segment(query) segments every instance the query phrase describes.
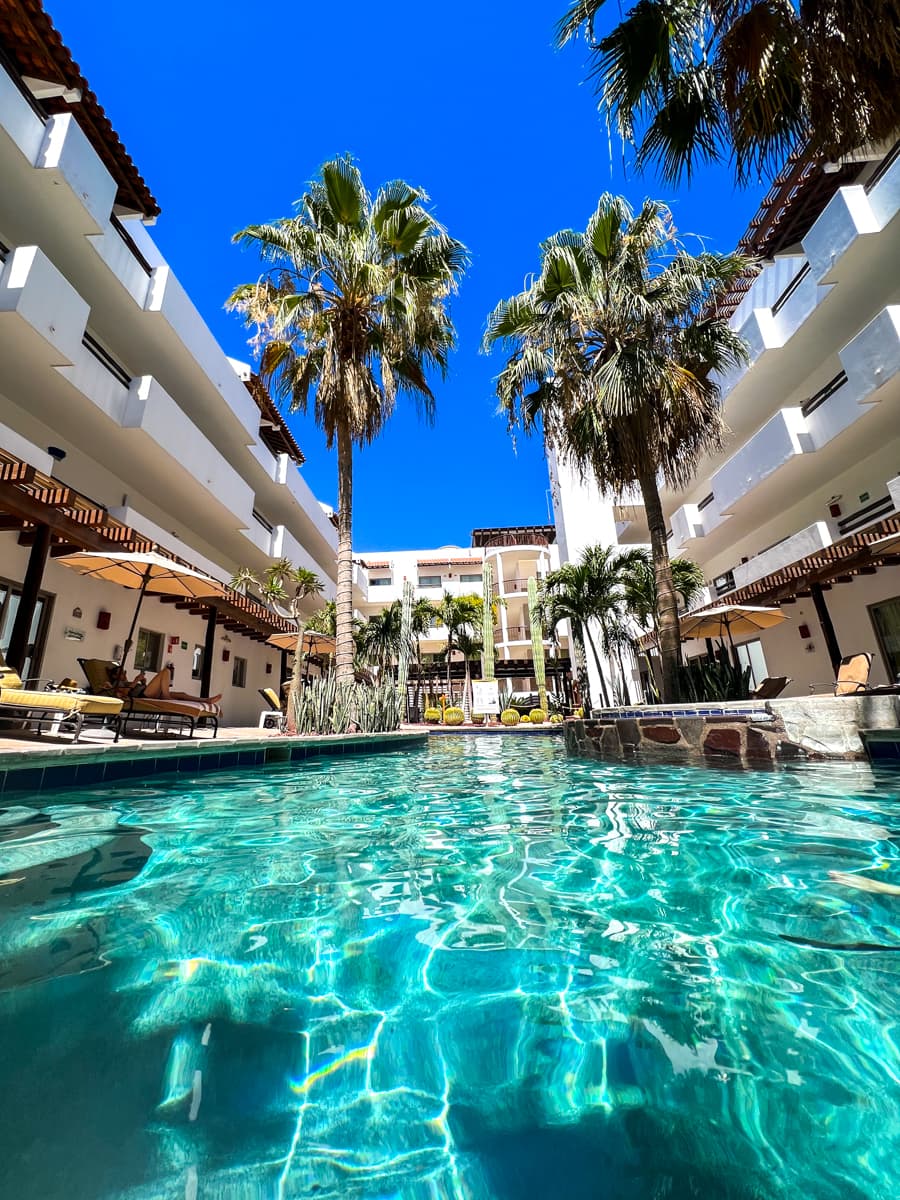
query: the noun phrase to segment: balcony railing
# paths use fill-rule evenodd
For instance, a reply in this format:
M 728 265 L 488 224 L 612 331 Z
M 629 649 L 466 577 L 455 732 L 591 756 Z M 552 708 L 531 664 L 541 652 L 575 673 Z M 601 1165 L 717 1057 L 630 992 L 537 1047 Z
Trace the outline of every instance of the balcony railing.
M 784 306 L 799 287 L 809 273 L 811 268 L 809 262 L 805 262 L 797 273 L 774 302 L 771 307 L 771 311 L 773 316 L 777 314 Z
M 531 627 L 526 625 L 508 625 L 507 630 L 506 641 L 515 641 L 530 640 L 531 636 Z
M 527 592 L 529 577 L 516 577 L 516 578 L 501 580 L 493 584 L 493 591 L 495 595 L 503 593 L 522 593 Z
M 113 214 L 110 219 L 112 227 L 120 238 L 129 249 L 138 264 L 141 268 L 148 276 L 152 275 L 153 269 L 140 250 L 128 231 L 119 219 Z
M 85 332 L 82 339 L 82 344 L 101 364 L 104 368 L 124 386 L 129 387 L 133 379 L 126 370 L 89 332 Z

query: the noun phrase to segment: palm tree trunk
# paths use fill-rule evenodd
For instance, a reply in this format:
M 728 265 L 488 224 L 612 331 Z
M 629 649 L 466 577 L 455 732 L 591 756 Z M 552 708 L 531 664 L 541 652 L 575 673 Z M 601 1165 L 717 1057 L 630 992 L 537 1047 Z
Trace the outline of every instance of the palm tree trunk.
M 591 704 L 590 683 L 583 637 L 580 626 L 576 626 L 573 621 L 572 626 L 572 635 L 576 674 L 581 694 L 581 707 L 584 714 L 590 715 Z
M 639 479 L 649 529 L 657 595 L 657 620 L 661 665 L 661 688 L 663 703 L 673 703 L 678 701 L 678 669 L 680 661 L 680 632 L 676 597 L 668 551 L 664 516 L 655 472 L 649 469 Z
M 338 528 L 335 665 L 337 682 L 354 682 L 354 646 L 352 630 L 353 609 L 352 594 L 352 485 L 353 481 L 352 440 L 349 428 L 343 422 L 337 429 L 338 473 Z
M 624 693 L 623 700 L 626 705 L 631 705 L 630 688 L 627 679 L 621 650 L 621 646 L 617 644 L 616 649 L 616 654 L 618 662 L 623 691 Z
M 587 621 L 584 625 L 585 633 L 592 651 L 597 668 L 599 677 L 602 697 L 604 707 L 610 708 L 610 701 L 599 655 Z

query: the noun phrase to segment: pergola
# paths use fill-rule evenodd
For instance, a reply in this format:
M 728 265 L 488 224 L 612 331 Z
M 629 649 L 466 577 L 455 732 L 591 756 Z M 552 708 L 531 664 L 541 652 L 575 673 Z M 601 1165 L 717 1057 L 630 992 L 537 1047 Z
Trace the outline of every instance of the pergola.
M 0 532 L 17 533 L 19 544 L 30 547 L 30 555 L 6 657 L 14 667 L 21 667 L 47 560 L 80 550 L 143 553 L 154 550 L 193 570 L 204 570 L 167 550 L 112 516 L 105 507 L 0 448 Z M 225 596 L 187 600 L 160 596 L 161 601 L 207 619 L 207 628 L 202 687 L 209 691 L 215 629 L 218 625 L 262 643 L 273 633 L 292 632 L 295 626 L 258 602 L 231 589 Z

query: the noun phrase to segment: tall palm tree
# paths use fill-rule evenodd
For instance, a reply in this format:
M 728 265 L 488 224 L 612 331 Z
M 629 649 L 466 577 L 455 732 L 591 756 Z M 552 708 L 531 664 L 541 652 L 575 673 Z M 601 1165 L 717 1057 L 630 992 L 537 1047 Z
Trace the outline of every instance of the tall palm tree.
M 236 572 L 231 582 L 233 589 L 247 593 L 254 587 L 268 605 L 286 609 L 297 625 L 297 637 L 291 678 L 286 705 L 288 728 L 293 731 L 294 723 L 295 703 L 299 690 L 303 649 L 304 623 L 301 617 L 305 599 L 322 593 L 323 585 L 317 574 L 308 569 L 294 566 L 288 559 L 283 558 L 273 562 L 262 574 L 244 566 Z
M 625 608 L 642 629 L 651 631 L 657 646 L 659 641 L 658 628 L 658 599 L 653 559 L 645 547 L 631 549 L 622 559 L 621 566 Z M 670 561 L 674 589 L 685 609 L 690 609 L 703 591 L 705 584 L 703 569 L 692 560 L 679 556 Z M 643 653 L 651 688 L 655 688 L 653 681 L 653 671 L 649 653 L 640 650 L 638 638 L 630 636 L 629 640 L 635 654 Z
M 235 234 L 234 241 L 257 249 L 266 267 L 259 279 L 235 289 L 227 304 L 256 329 L 255 342 L 262 348 L 260 375 L 294 411 L 312 410 L 330 448 L 336 444 L 338 465 L 338 555 L 336 665 L 338 680 L 353 679 L 352 538 L 353 448 L 369 444 L 382 430 L 400 394 L 412 395 L 426 419 L 432 419 L 435 401 L 428 377 L 433 370 L 444 375 L 455 337 L 447 303 L 466 265 L 466 249 L 449 235 L 426 207 L 427 193 L 400 180 L 385 184 L 373 198 L 349 156 L 326 162 L 297 205 L 296 215 L 261 225 L 251 225 Z
M 704 455 L 720 446 L 724 430 L 715 378 L 746 358 L 745 343 L 715 313 L 715 302 L 749 265 L 740 255 L 690 254 L 678 243 L 669 208 L 649 199 L 635 217 L 625 199 L 606 194 L 602 198 L 584 233 L 564 230 L 542 243 L 540 272 L 526 290 L 499 304 L 489 318 L 485 345 L 505 344 L 509 358 L 497 381 L 497 394 L 511 424 L 531 430 L 540 422 L 563 459 L 571 460 L 584 476 L 593 473 L 602 492 L 620 495 L 637 484 L 643 496 L 655 569 L 658 598 L 663 694 L 669 702 L 677 697 L 677 668 L 680 654 L 677 607 L 668 556 L 665 519 L 660 498 L 660 477 L 673 489 L 687 485 Z
M 637 0 L 623 16 L 618 8 L 603 31 L 599 27 L 606 0 L 574 0 L 557 27 L 560 44 L 582 35 L 589 46 L 600 106 L 625 140 L 637 143 L 638 166 L 654 162 L 670 182 L 691 173 L 697 163 L 733 160 L 739 180 L 748 180 L 780 161 L 792 147 L 807 145 L 812 153 L 834 161 L 867 143 L 895 138 L 900 127 L 900 18 L 896 0 L 815 0 L 798 4 L 790 0 Z
M 418 711 L 422 681 L 423 667 L 421 655 L 421 639 L 434 624 L 436 617 L 436 611 L 432 602 L 426 598 L 420 597 L 414 601 L 411 616 L 411 622 L 412 650 L 415 657 L 417 669 L 414 706 Z
M 608 652 L 612 644 L 612 629 L 618 618 L 618 610 L 621 603 L 621 589 L 618 579 L 602 562 L 602 548 L 586 548 L 578 561 L 566 563 L 547 574 L 543 582 L 544 614 L 548 627 L 554 629 L 564 620 L 569 620 L 574 640 L 583 654 L 585 643 L 589 646 L 597 669 L 604 707 L 609 707 L 610 699 L 602 661 L 591 627 L 593 621 L 600 627 L 603 650 Z M 582 682 L 581 688 L 585 711 L 589 711 L 590 697 Z
M 451 681 L 451 665 L 453 651 L 458 648 L 460 636 L 464 634 L 473 635 L 475 628 L 482 622 L 483 599 L 475 594 L 459 596 L 445 590 L 441 599 L 434 606 L 435 616 L 438 624 L 446 628 L 447 636 L 446 655 L 447 669 L 447 691 L 448 699 L 452 698 Z

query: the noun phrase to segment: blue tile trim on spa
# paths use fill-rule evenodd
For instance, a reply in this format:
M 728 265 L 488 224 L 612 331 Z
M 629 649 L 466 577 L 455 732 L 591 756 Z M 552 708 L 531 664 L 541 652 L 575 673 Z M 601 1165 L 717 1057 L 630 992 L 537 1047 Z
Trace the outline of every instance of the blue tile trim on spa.
M 200 750 L 196 752 L 156 754 L 145 748 L 132 755 L 102 755 L 88 762 L 59 762 L 59 756 L 43 763 L 28 761 L 19 766 L 0 766 L 0 798 L 70 789 L 151 777 L 161 774 L 196 774 L 294 762 L 314 757 L 362 755 L 400 750 L 423 743 L 428 735 L 406 735 L 402 738 L 354 737 L 350 740 L 323 741 L 297 745 L 289 742 L 242 748 Z M 28 759 L 36 758 L 40 752 L 33 752 Z

